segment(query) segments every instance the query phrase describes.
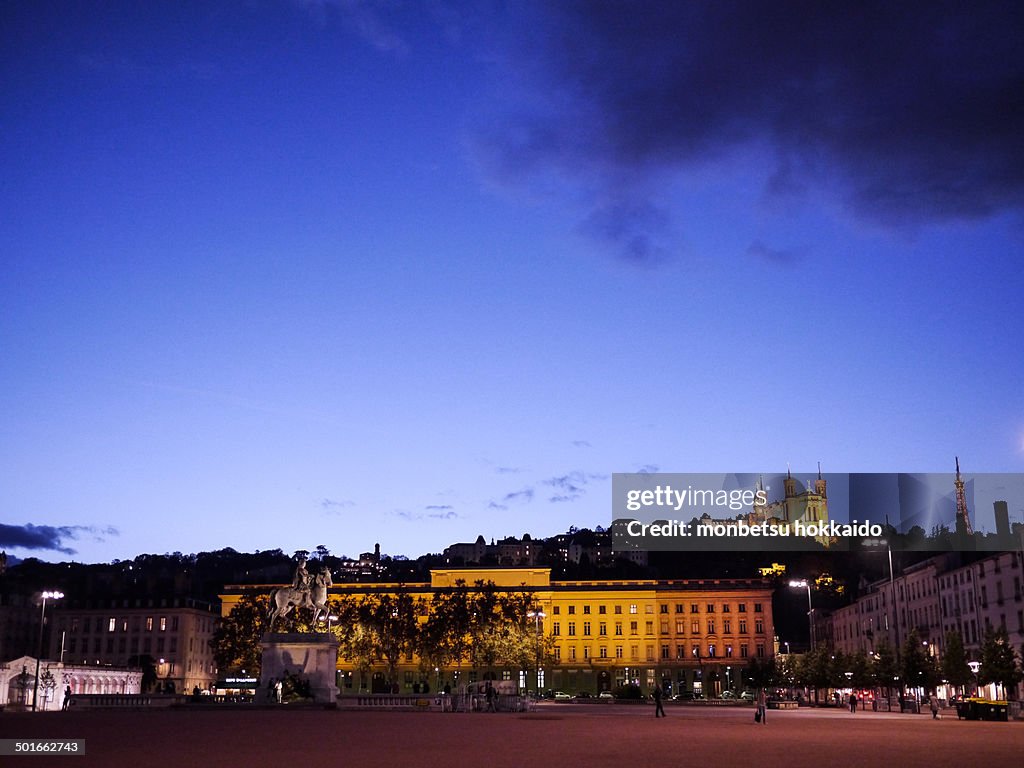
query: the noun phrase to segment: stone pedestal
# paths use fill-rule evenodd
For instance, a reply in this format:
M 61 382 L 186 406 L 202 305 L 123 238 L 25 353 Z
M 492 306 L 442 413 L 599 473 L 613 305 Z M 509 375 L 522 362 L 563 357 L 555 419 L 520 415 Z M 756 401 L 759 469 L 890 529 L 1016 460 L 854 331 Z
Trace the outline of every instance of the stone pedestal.
M 261 640 L 262 655 L 261 678 L 256 694 L 256 703 L 270 703 L 275 700 L 272 690 L 268 691 L 268 683 L 271 679 L 280 680 L 288 673 L 309 680 L 314 702 L 321 704 L 334 704 L 337 698 L 336 675 L 338 644 L 335 638 L 329 634 L 266 633 Z

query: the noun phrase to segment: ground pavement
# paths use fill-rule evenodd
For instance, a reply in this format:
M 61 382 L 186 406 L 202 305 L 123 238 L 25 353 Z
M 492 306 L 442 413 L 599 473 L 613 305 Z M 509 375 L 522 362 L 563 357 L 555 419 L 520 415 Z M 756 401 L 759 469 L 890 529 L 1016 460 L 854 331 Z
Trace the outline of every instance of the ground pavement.
M 416 766 L 420 768 L 558 766 L 597 768 L 687 765 L 748 768 L 757 766 L 871 768 L 890 766 L 901 768 L 998 768 L 1020 765 L 1024 750 L 1024 723 L 967 722 L 948 717 L 935 722 L 930 716 L 829 710 L 768 711 L 767 725 L 755 725 L 751 708 L 668 707 L 668 718 L 654 719 L 652 706 L 578 706 L 550 703 L 530 713 L 461 713 L 272 709 L 96 711 L 39 714 L 0 712 L 0 738 L 85 738 L 86 756 L 0 757 L 0 766 L 101 768 L 184 766 L 247 768 Z

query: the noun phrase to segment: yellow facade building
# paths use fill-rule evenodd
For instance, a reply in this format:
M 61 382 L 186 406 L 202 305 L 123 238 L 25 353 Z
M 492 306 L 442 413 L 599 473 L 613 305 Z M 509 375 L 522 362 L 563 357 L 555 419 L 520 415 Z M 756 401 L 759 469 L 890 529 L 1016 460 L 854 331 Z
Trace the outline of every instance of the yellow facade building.
M 462 583 L 491 582 L 499 592 L 530 592 L 540 615 L 535 617 L 542 633 L 553 638 L 554 658 L 540 673 L 540 687 L 574 693 L 583 691 L 595 694 L 632 681 L 647 693 L 658 683 L 671 693 L 689 691 L 710 697 L 729 689 L 743 689 L 741 674 L 751 659 L 773 656 L 772 587 L 763 579 L 614 580 L 552 581 L 549 568 L 462 568 L 431 571 L 431 583 L 399 584 L 345 583 L 331 587 L 331 598 L 404 591 L 429 603 L 434 591 Z M 531 689 L 535 688 L 534 671 L 503 669 L 470 670 L 463 667 L 460 680 L 454 680 L 452 669 L 425 674 L 415 658 L 407 658 L 398 671 L 400 689 L 410 692 L 426 682 L 434 689 L 444 682 L 474 682 L 479 679 L 509 680 Z M 343 660 L 338 660 L 342 694 L 370 689 L 383 680 L 383 671 L 372 671 L 372 680 L 363 679 Z M 276 585 L 228 585 L 222 596 L 222 615 L 226 617 L 242 595 L 268 591 Z

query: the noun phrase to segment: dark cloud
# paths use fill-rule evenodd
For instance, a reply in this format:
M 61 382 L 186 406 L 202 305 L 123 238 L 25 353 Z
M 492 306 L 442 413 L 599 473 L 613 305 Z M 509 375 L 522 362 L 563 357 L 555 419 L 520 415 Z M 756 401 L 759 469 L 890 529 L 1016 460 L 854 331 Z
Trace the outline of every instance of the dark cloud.
M 814 189 L 834 196 L 860 217 L 892 227 L 982 217 L 1021 206 L 1024 176 L 1024 4 L 1017 2 L 940 2 L 927 4 L 875 2 L 672 2 L 563 2 L 538 4 L 530 36 L 544 45 L 526 45 L 522 68 L 533 58 L 534 86 L 551 94 L 544 107 L 530 104 L 483 138 L 493 170 L 512 182 L 556 173 L 575 180 L 591 193 L 591 211 L 582 225 L 587 232 L 618 244 L 624 257 L 640 264 L 662 259 L 670 209 L 656 192 L 667 171 L 705 170 L 741 151 L 767 152 L 774 167 L 752 170 L 767 195 L 800 195 Z
M 508 506 L 492 501 L 488 505 L 487 509 L 498 511 L 508 511 Z
M 514 474 L 519 473 L 522 471 L 520 468 L 512 467 L 498 467 L 494 470 L 499 474 Z
M 450 507 L 439 507 L 442 511 L 428 514 L 427 517 L 431 519 L 447 520 L 454 519 L 458 519 L 460 516 Z
M 454 506 L 450 505 L 428 505 L 424 508 L 429 511 L 437 511 L 452 510 Z
M 111 527 L 101 528 L 90 526 L 38 526 L 30 524 L 19 526 L 0 524 L 0 546 L 32 550 L 51 550 L 70 555 L 76 554 L 77 550 L 67 545 L 66 540 L 77 540 L 84 534 L 91 534 L 96 541 L 104 541 L 106 537 L 119 535 L 117 529 Z
M 644 465 L 635 471 L 641 474 L 653 474 L 658 473 L 660 469 L 658 465 L 648 464 L 649 465 Z
M 581 497 L 582 494 L 562 494 L 549 497 L 549 502 L 554 503 L 561 503 L 574 501 Z
M 571 442 L 573 446 L 579 448 L 588 448 L 592 447 L 590 442 L 586 440 L 575 440 Z
M 534 494 L 534 490 L 531 488 L 524 488 L 523 490 L 507 493 L 503 498 L 503 502 L 527 502 L 532 501 Z

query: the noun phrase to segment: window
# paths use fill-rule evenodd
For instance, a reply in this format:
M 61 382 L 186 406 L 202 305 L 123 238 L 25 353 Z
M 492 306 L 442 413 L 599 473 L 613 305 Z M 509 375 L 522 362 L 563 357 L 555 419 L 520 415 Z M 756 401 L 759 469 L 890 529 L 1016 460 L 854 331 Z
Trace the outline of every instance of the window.
M 591 622 L 586 620 L 583 624 L 583 636 L 591 636 Z
M 755 613 L 762 613 L 763 611 L 762 603 L 756 602 L 753 605 L 753 609 Z
M 583 608 L 583 615 L 587 615 L 591 613 L 591 606 L 589 605 L 584 605 Z
M 697 614 L 699 611 L 698 604 L 694 603 L 690 603 L 690 613 L 693 614 Z
M 730 605 L 726 603 L 722 605 L 722 612 L 725 613 L 730 613 Z
M 685 658 L 685 645 L 677 644 L 676 647 L 676 658 L 681 659 Z
M 653 634 L 653 621 L 645 621 L 645 634 L 649 635 Z
M 561 659 L 561 648 L 556 646 L 554 650 L 554 657 L 556 662 L 560 661 Z
M 630 614 L 637 614 L 638 612 L 638 608 L 637 604 L 630 604 L 629 611 Z
M 114 632 L 116 629 L 116 618 L 112 617 L 108 621 L 108 632 Z
M 179 627 L 179 617 L 175 616 L 171 618 L 171 631 L 177 631 Z
M 661 658 L 666 660 L 670 658 L 669 653 L 669 645 L 663 644 L 661 647 Z
M 560 615 L 560 606 L 556 605 L 554 606 L 553 607 L 553 614 L 556 615 Z
M 668 609 L 668 605 L 666 604 L 661 604 L 660 607 L 660 613 L 665 614 L 669 613 Z
M 622 606 L 620 605 L 615 605 L 614 608 L 614 612 L 617 616 L 622 614 Z
M 710 614 L 715 612 L 715 605 L 712 603 L 708 603 L 706 606 L 706 612 Z
M 691 621 L 691 633 L 695 635 L 699 634 L 700 632 L 699 620 L 695 619 Z
M 660 634 L 668 634 L 669 630 L 669 625 L 667 620 L 662 620 L 660 623 Z
M 764 627 L 762 618 L 755 621 L 755 634 L 764 634 Z
M 603 621 L 599 623 L 599 636 L 607 636 L 607 623 Z
M 552 632 L 553 636 L 560 636 L 560 622 L 553 622 L 552 627 Z
M 570 615 L 574 615 L 575 613 L 575 607 L 574 605 L 570 605 L 569 607 L 568 605 L 568 614 Z
M 726 634 L 731 634 L 732 630 L 731 629 L 731 619 L 723 619 L 723 632 Z
M 615 657 L 619 659 L 623 658 L 623 645 L 615 645 Z
M 762 659 L 765 655 L 765 647 L 763 644 L 759 643 L 756 648 L 757 657 Z
M 603 659 L 607 658 L 607 647 L 602 645 L 599 649 L 599 658 Z
M 602 604 L 598 607 L 598 611 L 599 615 L 605 615 L 606 613 L 606 606 Z
M 727 645 L 726 648 L 726 657 L 730 659 L 733 655 L 733 646 L 731 645 Z
M 167 617 L 160 617 L 159 622 L 159 627 L 160 631 L 166 631 L 167 627 Z
M 707 634 L 715 634 L 715 620 L 710 617 L 707 621 Z
M 153 617 L 147 617 L 145 621 L 145 627 L 146 631 L 153 631 L 154 622 Z
M 574 661 L 576 658 L 576 647 L 572 645 L 569 649 L 569 660 Z
M 575 622 L 568 622 L 568 636 L 576 636 L 576 626 Z
M 653 614 L 654 612 L 654 607 L 652 604 L 648 604 L 646 605 L 645 606 L 645 614 Z
M 583 656 L 584 660 L 590 659 L 589 646 L 584 646 L 583 649 Z
M 630 621 L 630 629 L 632 636 L 638 633 L 638 621 Z
M 682 604 L 675 604 L 675 613 L 683 613 L 684 611 L 684 605 Z
M 639 660 L 639 645 L 630 645 L 631 653 L 631 660 Z
M 684 620 L 676 620 L 676 634 L 685 634 L 685 624 Z
M 740 658 L 748 658 L 748 645 L 744 643 L 740 645 Z
M 738 612 L 741 613 L 745 613 L 746 611 L 746 604 L 744 603 L 739 603 L 738 606 Z
M 620 637 L 623 633 L 623 622 L 615 622 L 615 635 Z
M 716 648 L 715 644 L 708 644 L 708 656 L 712 658 L 716 657 Z

